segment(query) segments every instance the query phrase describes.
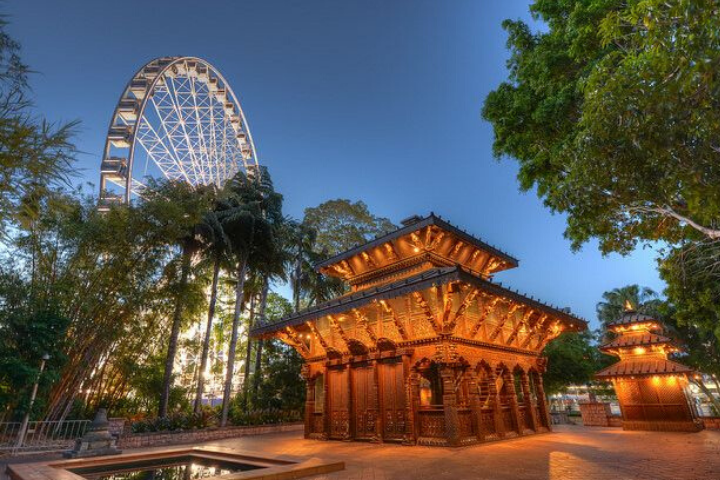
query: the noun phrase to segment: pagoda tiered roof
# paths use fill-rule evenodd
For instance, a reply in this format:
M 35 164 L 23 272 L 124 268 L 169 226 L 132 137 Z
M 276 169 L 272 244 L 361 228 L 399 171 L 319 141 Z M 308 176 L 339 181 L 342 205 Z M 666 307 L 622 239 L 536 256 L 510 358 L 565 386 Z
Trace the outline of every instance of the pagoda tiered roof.
M 641 313 L 634 310 L 626 310 L 621 317 L 621 318 L 607 325 L 608 329 L 613 330 L 618 327 L 624 327 L 633 325 L 648 324 L 655 324 L 659 326 L 659 322 L 654 318 L 652 316 Z
M 649 332 L 638 332 L 640 333 L 629 335 L 622 335 L 607 343 L 601 346 L 600 349 L 606 351 L 618 348 L 645 346 L 668 344 L 672 343 L 672 339 L 665 336 Z
M 694 369 L 668 359 L 652 358 L 640 358 L 631 360 L 624 360 L 610 366 L 602 370 L 595 375 L 597 378 L 606 379 L 615 377 L 630 376 L 657 375 L 668 374 L 692 374 Z
M 497 272 L 518 266 L 518 260 L 506 253 L 431 213 L 425 217 L 413 216 L 403 221 L 403 227 L 316 264 L 316 269 L 323 274 L 343 279 L 353 290 L 369 288 L 384 282 L 432 268 L 460 265 L 470 272 L 486 278 Z
M 454 344 L 533 356 L 538 355 L 548 343 L 565 331 L 583 331 L 588 323 L 571 313 L 569 309 L 551 306 L 492 281 L 493 273 L 519 265 L 516 259 L 434 215 L 422 218 L 415 216 L 403 221 L 403 227 L 320 263 L 315 267 L 319 272 L 342 279 L 350 287 L 345 295 L 294 313 L 270 325 L 258 325 L 250 331 L 253 336 L 275 337 L 296 348 L 304 358 L 336 358 L 339 354 L 383 351 L 452 340 Z
M 285 317 L 274 323 L 254 328 L 251 333 L 255 335 L 262 335 L 286 327 L 291 327 L 301 325 L 310 320 L 327 315 L 337 314 L 375 302 L 398 297 L 434 286 L 445 285 L 452 282 L 460 282 L 468 284 L 488 294 L 522 304 L 527 307 L 546 314 L 562 322 L 564 331 L 583 331 L 586 327 L 588 322 L 562 309 L 549 305 L 510 289 L 488 279 L 481 278 L 466 271 L 460 266 L 433 269 L 424 271 L 419 274 L 389 283 L 351 293 L 295 313 Z
M 620 357 L 620 361 L 598 372 L 595 376 L 601 379 L 607 379 L 628 376 L 687 374 L 694 372 L 691 368 L 668 359 L 668 354 L 678 351 L 672 339 L 662 334 L 663 328 L 660 322 L 652 316 L 635 311 L 629 303 L 620 319 L 608 325 L 608 329 L 618 334 L 616 338 L 600 347 L 602 351 L 616 355 Z

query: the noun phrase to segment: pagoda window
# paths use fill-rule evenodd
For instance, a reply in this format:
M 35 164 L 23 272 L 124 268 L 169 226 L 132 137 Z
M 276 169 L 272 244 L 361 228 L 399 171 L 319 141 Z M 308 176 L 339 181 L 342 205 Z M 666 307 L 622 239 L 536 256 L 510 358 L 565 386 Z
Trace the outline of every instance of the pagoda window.
M 477 382 L 480 404 L 483 406 L 489 406 L 490 394 L 491 394 L 489 380 L 488 372 L 483 368 L 478 372 L 478 382 Z
M 525 393 L 522 387 L 522 372 L 516 369 L 513 373 L 513 376 L 512 376 L 518 403 L 520 404 L 524 404 L 526 399 L 525 398 Z
M 528 374 L 529 378 L 529 387 L 531 399 L 532 403 L 537 403 L 538 397 L 537 391 L 538 373 L 534 371 L 530 371 Z
M 428 368 L 421 372 L 420 391 L 421 405 L 427 407 L 443 405 L 443 384 L 437 364 L 431 363 Z

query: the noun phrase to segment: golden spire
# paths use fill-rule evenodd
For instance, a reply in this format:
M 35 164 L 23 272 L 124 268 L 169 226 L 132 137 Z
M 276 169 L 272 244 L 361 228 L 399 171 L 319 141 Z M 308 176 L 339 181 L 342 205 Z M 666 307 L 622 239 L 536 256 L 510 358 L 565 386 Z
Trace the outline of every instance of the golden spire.
M 624 310 L 627 312 L 634 311 L 634 309 L 630 301 L 629 300 L 625 300 L 624 306 Z

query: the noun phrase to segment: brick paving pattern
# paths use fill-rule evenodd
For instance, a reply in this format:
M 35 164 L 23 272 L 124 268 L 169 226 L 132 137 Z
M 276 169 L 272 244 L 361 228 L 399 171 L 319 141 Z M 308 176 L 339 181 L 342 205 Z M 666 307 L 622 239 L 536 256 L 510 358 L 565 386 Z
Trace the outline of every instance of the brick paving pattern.
M 720 431 L 705 430 L 699 433 L 627 432 L 617 428 L 559 426 L 554 433 L 462 448 L 412 447 L 391 444 L 377 445 L 367 443 L 305 440 L 296 432 L 221 440 L 207 443 L 254 452 L 345 461 L 346 471 L 311 478 L 313 480 L 440 480 L 444 479 L 553 480 L 720 480 Z M 0 458 L 0 480 L 4 480 L 4 466 Z
M 390 444 L 380 445 L 350 442 L 304 440 L 295 433 L 242 438 L 234 440 L 225 440 L 211 443 L 240 449 L 269 452 L 302 457 L 314 456 L 329 460 L 341 460 L 346 462 L 346 471 L 316 477 L 312 480 L 433 480 L 437 479 L 560 480 L 636 480 L 720 480 L 720 431 L 703 431 L 699 433 L 651 432 L 628 432 L 618 428 L 558 426 L 553 433 L 469 447 L 453 448 L 425 447 L 408 447 Z

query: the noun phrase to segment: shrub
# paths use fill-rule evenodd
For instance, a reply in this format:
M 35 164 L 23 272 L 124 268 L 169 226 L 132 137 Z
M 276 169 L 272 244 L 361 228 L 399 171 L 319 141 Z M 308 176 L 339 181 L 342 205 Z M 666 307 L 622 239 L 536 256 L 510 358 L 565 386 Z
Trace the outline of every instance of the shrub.
M 180 431 L 206 428 L 216 424 L 216 417 L 212 411 L 203 410 L 199 414 L 192 413 L 188 414 L 182 413 L 178 413 L 172 414 L 166 417 L 160 417 L 144 419 L 133 422 L 130 429 L 134 433 L 144 433 L 166 431 Z
M 230 414 L 230 421 L 233 425 L 242 426 L 252 426 L 274 424 L 297 422 L 303 420 L 303 413 L 299 410 L 271 409 L 266 409 L 246 410 L 238 408 L 232 408 Z

